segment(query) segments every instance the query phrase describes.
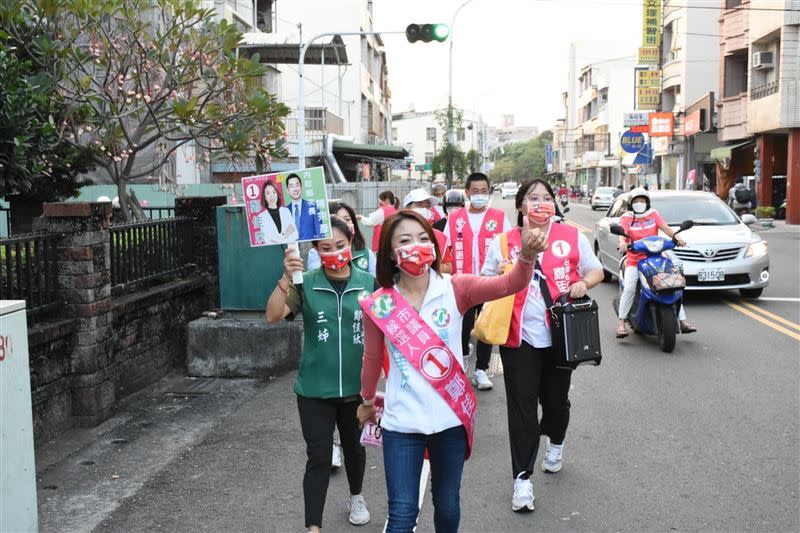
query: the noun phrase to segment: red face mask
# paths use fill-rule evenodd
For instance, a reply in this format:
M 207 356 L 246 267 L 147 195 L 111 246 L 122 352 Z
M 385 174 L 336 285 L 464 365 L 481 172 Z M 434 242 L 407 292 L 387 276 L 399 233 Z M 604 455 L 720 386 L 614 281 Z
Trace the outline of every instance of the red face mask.
M 541 225 L 545 224 L 556 214 L 554 202 L 539 202 L 527 201 L 527 216 L 534 224 Z
M 422 243 L 415 242 L 395 249 L 398 268 L 413 277 L 419 277 L 426 273 L 436 258 L 435 246 L 432 242 Z
M 322 266 L 331 271 L 339 271 L 349 264 L 352 258 L 351 246 L 347 247 L 337 251 L 328 253 L 319 253 Z

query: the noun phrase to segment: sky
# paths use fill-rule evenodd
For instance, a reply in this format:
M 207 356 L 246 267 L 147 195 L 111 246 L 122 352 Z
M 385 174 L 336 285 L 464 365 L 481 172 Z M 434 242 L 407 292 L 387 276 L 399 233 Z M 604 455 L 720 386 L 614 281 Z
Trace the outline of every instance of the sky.
M 635 0 L 473 0 L 460 11 L 451 32 L 453 39 L 453 104 L 481 114 L 490 125 L 499 126 L 502 113 L 514 113 L 517 126 L 538 126 L 541 130 L 552 129 L 555 120 L 564 116 L 561 94 L 567 89 L 567 59 L 569 42 L 601 40 L 631 41 L 631 55 L 635 55 L 641 40 L 642 3 Z M 446 106 L 448 93 L 448 63 L 449 43 L 408 43 L 404 35 L 385 35 L 393 113 L 409 110 L 424 111 Z M 373 0 L 373 20 L 375 32 L 403 30 L 410 23 L 442 22 L 450 24 L 455 12 L 465 0 Z

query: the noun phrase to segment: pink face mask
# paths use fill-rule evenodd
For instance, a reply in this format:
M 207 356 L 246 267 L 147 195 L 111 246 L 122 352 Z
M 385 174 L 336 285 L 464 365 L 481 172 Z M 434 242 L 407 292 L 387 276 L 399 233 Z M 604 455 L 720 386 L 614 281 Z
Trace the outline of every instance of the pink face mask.
M 413 277 L 420 277 L 429 270 L 436 257 L 435 247 L 433 243 L 419 243 L 415 242 L 395 249 L 397 264 L 398 268 Z
M 528 201 L 527 204 L 527 216 L 535 225 L 545 225 L 556 213 L 554 202 Z
M 323 267 L 331 271 L 339 271 L 349 264 L 352 258 L 351 246 L 347 247 L 337 251 L 328 253 L 318 253 Z

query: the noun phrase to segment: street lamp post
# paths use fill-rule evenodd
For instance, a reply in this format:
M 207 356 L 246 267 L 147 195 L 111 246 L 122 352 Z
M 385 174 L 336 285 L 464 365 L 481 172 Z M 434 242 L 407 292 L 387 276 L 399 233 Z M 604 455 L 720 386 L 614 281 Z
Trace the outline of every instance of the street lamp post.
M 456 18 L 461 9 L 474 0 L 467 0 L 459 6 L 454 15 L 450 25 L 449 65 L 449 80 L 448 103 L 447 123 L 448 127 L 447 136 L 447 141 L 450 146 L 450 150 L 448 154 L 447 177 L 448 189 L 452 188 L 453 180 L 453 175 L 454 155 L 453 148 L 454 140 L 453 107 L 452 101 L 453 85 L 453 29 Z

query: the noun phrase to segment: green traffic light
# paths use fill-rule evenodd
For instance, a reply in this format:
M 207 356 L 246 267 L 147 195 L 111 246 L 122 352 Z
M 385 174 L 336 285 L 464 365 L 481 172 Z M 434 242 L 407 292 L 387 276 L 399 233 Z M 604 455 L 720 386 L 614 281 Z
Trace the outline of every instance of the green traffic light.
M 433 36 L 435 40 L 439 42 L 444 42 L 450 34 L 449 26 L 445 24 L 433 24 Z

